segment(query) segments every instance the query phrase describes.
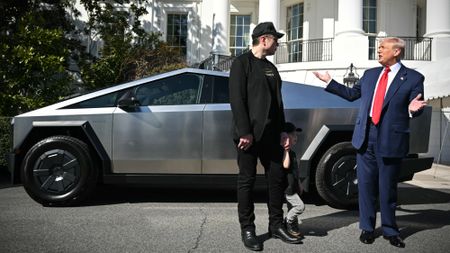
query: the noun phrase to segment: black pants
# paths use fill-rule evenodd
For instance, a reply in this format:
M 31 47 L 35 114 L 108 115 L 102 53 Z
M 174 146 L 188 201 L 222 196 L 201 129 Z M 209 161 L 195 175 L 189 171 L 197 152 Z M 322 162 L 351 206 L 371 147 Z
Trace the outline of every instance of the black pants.
M 239 172 L 237 185 L 238 211 L 240 225 L 242 230 L 255 230 L 254 219 L 255 221 L 254 208 L 253 191 L 256 175 L 257 159 L 259 158 L 265 170 L 265 175 L 268 182 L 268 197 L 269 225 L 270 229 L 274 230 L 282 226 L 283 218 L 283 212 L 282 208 L 284 200 L 284 191 L 286 187 L 286 176 L 281 164 L 282 160 L 283 150 L 280 144 L 280 137 L 278 133 L 271 135 L 264 135 L 260 141 L 256 142 L 246 151 L 237 148 L 238 155 L 237 160 L 239 168 Z

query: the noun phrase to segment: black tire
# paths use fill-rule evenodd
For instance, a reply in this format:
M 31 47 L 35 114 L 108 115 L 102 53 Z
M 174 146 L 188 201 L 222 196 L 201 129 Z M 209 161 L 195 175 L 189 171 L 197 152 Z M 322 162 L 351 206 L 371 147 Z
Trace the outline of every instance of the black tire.
M 98 175 L 97 169 L 90 154 L 88 145 L 78 139 L 67 136 L 53 136 L 42 140 L 35 144 L 27 153 L 22 164 L 21 177 L 24 187 L 28 194 L 36 201 L 46 206 L 69 206 L 78 204 L 86 198 L 92 191 L 95 187 Z
M 325 152 L 318 164 L 315 176 L 315 181 L 318 194 L 327 204 L 333 207 L 343 209 L 353 209 L 357 207 L 358 201 L 358 195 L 356 167 L 356 151 L 353 147 L 350 142 L 342 142 L 334 145 Z

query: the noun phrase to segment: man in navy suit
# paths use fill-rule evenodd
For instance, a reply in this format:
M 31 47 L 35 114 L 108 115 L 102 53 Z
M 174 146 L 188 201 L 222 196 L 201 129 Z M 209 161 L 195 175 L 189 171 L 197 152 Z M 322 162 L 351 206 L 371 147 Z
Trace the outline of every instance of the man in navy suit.
M 397 178 L 400 171 L 402 159 L 409 153 L 409 118 L 418 115 L 426 104 L 422 99 L 424 76 L 418 72 L 404 66 L 400 61 L 404 53 L 405 43 L 402 39 L 390 37 L 381 40 L 378 49 L 379 62 L 382 66 L 367 70 L 357 84 L 351 88 L 342 85 L 333 80 L 328 73 L 322 74 L 314 71 L 315 76 L 328 84 L 325 90 L 350 101 L 361 98 L 361 103 L 352 138 L 352 145 L 358 150 L 357 157 L 357 171 L 359 198 L 359 217 L 361 233 L 360 241 L 367 244 L 373 243 L 375 238 L 374 233 L 376 221 L 376 207 L 377 194 L 379 197 L 382 229 L 383 237 L 396 247 L 406 247 L 399 235 L 399 231 L 396 222 L 395 212 L 397 203 Z

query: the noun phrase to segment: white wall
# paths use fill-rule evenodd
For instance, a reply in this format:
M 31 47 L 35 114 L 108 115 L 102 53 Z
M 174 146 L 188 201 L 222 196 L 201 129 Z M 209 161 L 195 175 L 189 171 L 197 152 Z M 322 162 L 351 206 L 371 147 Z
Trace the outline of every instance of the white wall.
M 377 7 L 378 30 L 385 33 L 389 36 L 408 36 L 415 37 L 416 33 L 416 7 L 417 3 L 416 0 L 379 0 Z

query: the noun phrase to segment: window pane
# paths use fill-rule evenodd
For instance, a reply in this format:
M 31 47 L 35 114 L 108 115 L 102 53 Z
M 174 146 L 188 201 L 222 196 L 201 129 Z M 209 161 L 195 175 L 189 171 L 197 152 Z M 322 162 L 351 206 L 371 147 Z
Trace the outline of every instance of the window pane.
M 370 8 L 369 11 L 369 19 L 374 20 L 376 20 L 376 9 L 374 8 Z
M 237 25 L 241 25 L 239 26 L 243 25 L 243 20 L 242 16 L 238 16 L 236 17 L 237 19 Z
M 231 20 L 235 20 L 235 25 L 232 25 L 231 29 L 230 30 L 230 51 L 232 55 L 236 55 L 240 53 L 245 49 L 248 47 L 249 44 L 250 26 L 251 15 L 231 15 Z
M 179 48 L 181 52 L 186 52 L 187 38 L 188 33 L 187 26 L 187 15 L 185 14 L 168 14 L 168 19 L 167 17 L 168 22 L 167 27 L 167 40 L 168 44 L 172 47 Z
M 181 75 L 175 76 L 152 82 L 138 87 L 136 91 L 136 95 L 142 106 L 153 105 L 168 105 L 191 104 L 197 104 L 198 91 L 201 81 L 201 77 L 194 74 L 183 74 Z
M 235 47 L 235 40 L 233 37 L 230 41 L 230 49 Z
M 120 91 L 111 93 L 109 94 L 94 98 L 84 101 L 65 107 L 65 109 L 70 109 L 89 108 L 98 108 L 111 107 L 115 107 L 116 105 L 117 99 L 119 99 L 126 91 L 125 89 L 124 91 Z
M 250 15 L 245 15 L 244 18 L 244 24 L 249 25 L 250 23 Z
M 363 28 L 366 33 L 375 33 L 377 32 L 376 27 L 377 19 L 376 15 L 377 11 L 376 6 L 376 0 L 363 0 Z
M 376 33 L 376 23 L 374 22 L 370 22 L 369 25 L 369 32 L 372 33 Z
M 240 27 L 237 27 L 236 35 L 239 36 L 243 36 L 243 26 L 238 26 Z
M 250 27 L 251 26 L 247 25 L 245 26 L 244 27 L 244 35 L 246 36 L 250 34 Z
M 243 46 L 243 42 L 242 37 L 236 37 L 236 46 L 241 47 Z
M 287 18 L 286 22 L 287 26 L 287 40 L 289 41 L 294 40 L 301 39 L 303 35 L 303 3 L 301 3 L 288 7 L 287 10 Z
M 228 78 L 224 77 L 215 77 L 214 80 L 213 100 L 213 103 L 229 103 L 229 93 L 228 82 Z

